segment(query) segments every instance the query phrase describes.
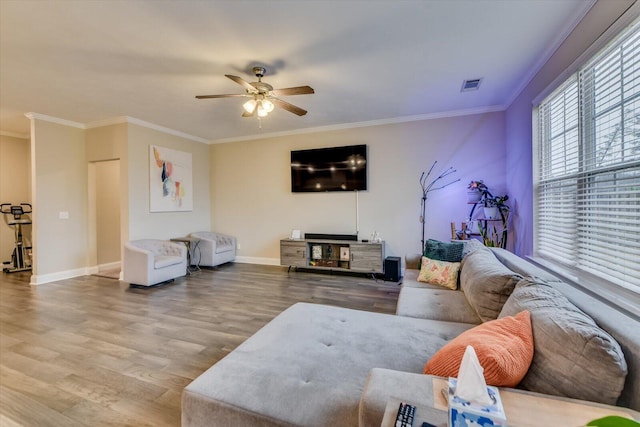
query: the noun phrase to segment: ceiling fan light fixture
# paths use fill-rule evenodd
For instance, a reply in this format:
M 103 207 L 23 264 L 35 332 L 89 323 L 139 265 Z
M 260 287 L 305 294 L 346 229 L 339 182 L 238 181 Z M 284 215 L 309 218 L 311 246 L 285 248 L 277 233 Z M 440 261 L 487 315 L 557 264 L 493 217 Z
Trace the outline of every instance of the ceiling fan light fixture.
M 243 104 L 243 107 L 247 113 L 253 113 L 253 112 L 256 107 L 257 103 L 255 99 L 251 99 Z
M 257 108 L 257 113 L 258 117 L 265 117 L 268 115 L 268 111 L 264 108 L 264 102 L 262 101 L 258 101 Z
M 266 99 L 261 102 L 261 104 L 263 109 L 268 113 L 272 112 L 274 109 L 274 104 L 270 101 L 267 99 Z

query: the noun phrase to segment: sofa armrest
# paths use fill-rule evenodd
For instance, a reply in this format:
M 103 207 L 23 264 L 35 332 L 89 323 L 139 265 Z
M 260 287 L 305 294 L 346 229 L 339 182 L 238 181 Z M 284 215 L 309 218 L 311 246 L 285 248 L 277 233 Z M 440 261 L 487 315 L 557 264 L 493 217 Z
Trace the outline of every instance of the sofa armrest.
M 433 408 L 434 401 L 432 376 L 379 368 L 375 368 L 370 371 L 366 381 L 359 405 L 359 426 L 379 426 L 383 419 L 387 403 L 392 396 L 411 404 L 418 404 Z M 434 409 L 429 415 L 432 423 L 447 423 L 447 412 Z
M 153 270 L 154 266 L 154 254 L 147 250 L 139 248 L 129 244 L 125 244 L 124 248 L 123 267 L 123 280 L 130 283 L 139 284 L 143 284 L 147 282 L 149 278 L 149 272 Z

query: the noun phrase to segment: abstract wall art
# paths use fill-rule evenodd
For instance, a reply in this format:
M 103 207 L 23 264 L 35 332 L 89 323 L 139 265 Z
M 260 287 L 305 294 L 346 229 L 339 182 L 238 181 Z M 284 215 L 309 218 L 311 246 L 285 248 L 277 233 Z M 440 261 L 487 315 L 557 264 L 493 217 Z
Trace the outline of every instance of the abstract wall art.
M 193 211 L 192 161 L 192 154 L 190 153 L 157 146 L 150 145 L 150 161 L 149 165 L 150 179 L 150 212 Z

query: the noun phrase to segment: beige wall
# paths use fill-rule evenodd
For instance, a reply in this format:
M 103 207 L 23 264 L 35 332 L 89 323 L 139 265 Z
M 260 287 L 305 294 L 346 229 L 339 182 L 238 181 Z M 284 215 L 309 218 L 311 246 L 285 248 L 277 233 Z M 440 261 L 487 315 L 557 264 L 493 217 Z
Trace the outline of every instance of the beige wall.
M 109 161 L 97 162 L 93 164 L 95 167 L 95 186 L 96 228 L 97 254 L 97 264 L 100 265 L 118 262 L 121 260 L 120 222 L 120 164 L 119 160 L 111 160 Z
M 32 131 L 33 187 L 32 191 L 34 206 L 34 250 L 35 262 L 32 281 L 37 283 L 40 276 L 71 270 L 83 269 L 87 264 L 87 165 L 85 153 L 85 130 L 32 118 Z M 59 212 L 69 212 L 69 219 L 60 219 Z
M 88 129 L 86 133 L 87 147 L 87 160 L 89 164 L 89 222 L 88 226 L 89 252 L 89 266 L 121 261 L 122 243 L 128 240 L 128 181 L 127 166 L 128 123 L 122 123 Z M 99 200 L 100 194 L 107 190 L 112 197 L 116 197 L 112 192 L 116 190 L 111 184 L 108 189 L 98 188 L 101 184 L 98 180 L 98 169 L 104 167 L 102 163 L 109 163 L 117 160 L 119 177 L 112 177 L 112 183 L 117 182 L 117 201 L 118 213 L 112 211 L 115 200 L 109 206 L 109 213 L 106 217 L 117 218 L 119 228 L 116 235 L 110 235 L 109 232 L 116 233 L 115 224 L 99 226 L 101 214 L 98 205 L 103 204 L 105 200 Z M 119 251 L 116 258 L 115 250 Z
M 29 203 L 31 199 L 30 192 L 30 140 L 0 135 L 0 203 L 10 203 L 14 204 L 23 203 Z M 7 226 L 5 219 L 10 218 L 3 215 L 0 219 L 0 262 L 9 261 L 14 247 L 14 229 Z M 25 225 L 24 230 L 25 235 L 29 236 L 31 233 L 31 227 Z
M 209 147 L 208 145 L 133 124 L 128 124 L 128 135 L 127 168 L 129 197 L 128 202 L 129 208 L 128 229 L 129 239 L 153 238 L 168 239 L 174 237 L 184 236 L 191 232 L 209 230 L 210 224 L 210 182 Z M 192 212 L 173 212 L 149 213 L 149 145 L 156 145 L 182 151 L 190 152 L 192 155 L 193 208 Z
M 146 238 L 167 238 L 186 235 L 190 232 L 210 229 L 209 146 L 159 131 L 128 123 L 104 126 L 87 130 L 34 118 L 32 122 L 34 178 L 33 197 L 36 209 L 34 240 L 36 262 L 31 283 L 41 283 L 61 278 L 84 274 L 97 265 L 120 260 L 122 242 L 131 239 Z M 192 212 L 149 213 L 149 147 L 153 144 L 193 153 L 194 208 Z M 119 202 L 119 226 L 117 212 L 107 210 Z M 59 212 L 69 212 L 69 219 L 59 219 Z M 120 183 L 107 189 L 104 185 L 107 181 Z
M 421 227 L 419 222 L 421 191 L 419 180 L 421 173 L 429 169 L 434 160 L 438 160 L 436 175 L 451 165 L 458 171 L 453 177 L 461 180 L 446 189 L 431 193 L 427 203 L 427 237 L 447 240 L 450 236 L 450 221 L 462 222 L 470 212 L 466 201 L 466 186 L 471 179 L 482 179 L 500 193 L 506 188 L 504 130 L 504 113 L 482 114 L 324 132 L 215 145 L 211 145 L 211 197 L 212 229 L 238 236 L 238 259 L 252 262 L 279 263 L 279 240 L 288 237 L 292 229 L 300 229 L 304 232 L 333 233 L 354 233 L 356 229 L 356 193 L 290 193 L 290 150 L 359 144 L 368 144 L 369 190 L 359 193 L 359 239 L 368 238 L 373 231 L 378 231 L 386 243 L 387 255 L 402 256 L 420 251 Z

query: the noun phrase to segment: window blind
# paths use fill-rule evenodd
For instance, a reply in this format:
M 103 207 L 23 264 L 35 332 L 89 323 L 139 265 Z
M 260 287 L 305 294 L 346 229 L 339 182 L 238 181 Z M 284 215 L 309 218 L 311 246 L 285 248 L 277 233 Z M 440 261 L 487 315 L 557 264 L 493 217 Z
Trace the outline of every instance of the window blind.
M 589 61 L 574 75 L 541 102 L 538 108 L 538 138 L 536 196 L 535 249 L 536 255 L 595 275 L 640 293 L 640 25 L 636 22 L 604 50 Z

